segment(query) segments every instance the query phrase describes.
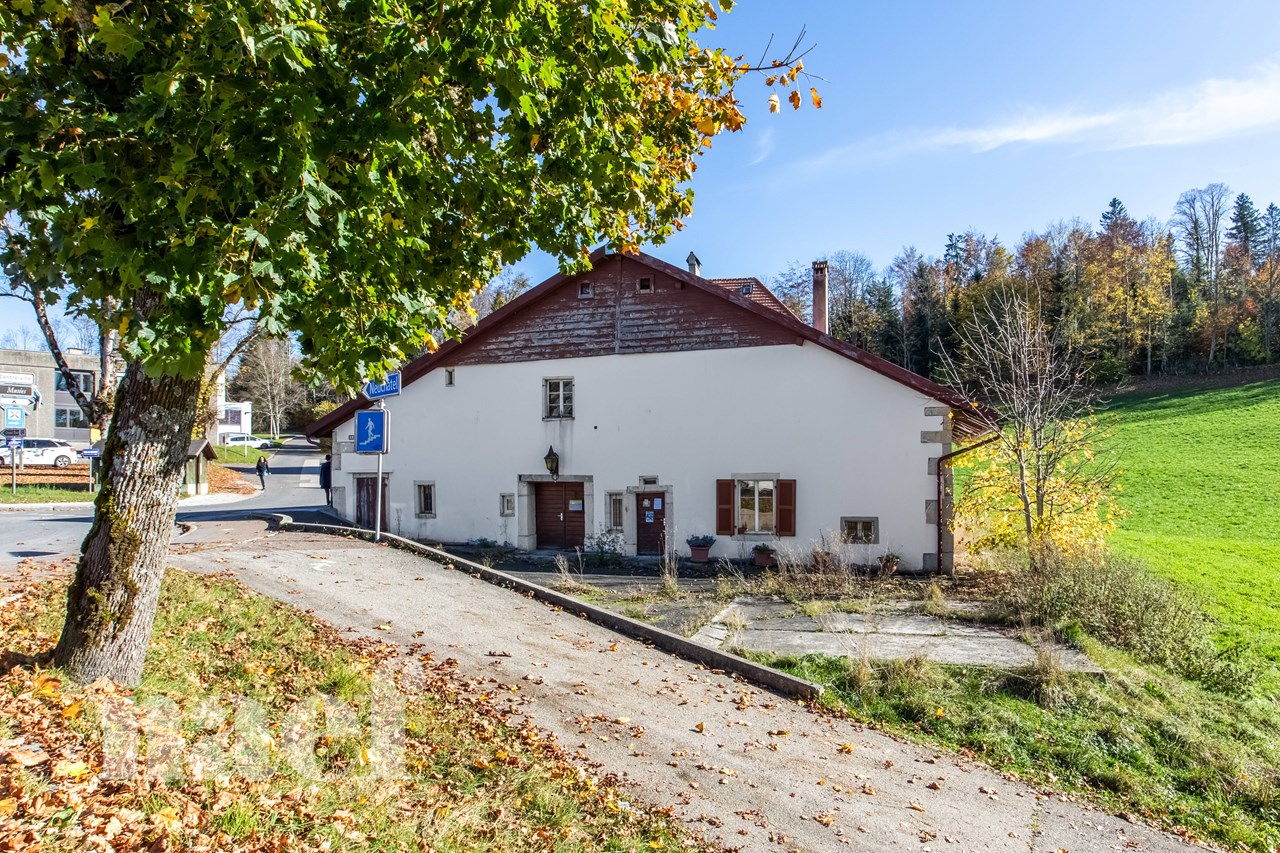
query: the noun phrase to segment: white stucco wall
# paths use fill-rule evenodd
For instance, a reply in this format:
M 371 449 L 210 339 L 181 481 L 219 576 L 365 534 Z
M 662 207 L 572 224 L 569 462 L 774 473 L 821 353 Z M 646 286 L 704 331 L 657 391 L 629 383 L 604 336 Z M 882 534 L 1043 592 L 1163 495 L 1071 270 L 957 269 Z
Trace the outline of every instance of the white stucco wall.
M 670 491 L 669 534 L 683 554 L 688 535 L 715 532 L 715 481 L 753 472 L 797 480 L 797 536 L 784 538 L 780 546 L 806 551 L 822 536 L 839 530 L 841 516 L 870 516 L 879 518 L 880 544 L 867 547 L 869 558 L 890 550 L 902 555 L 904 567 L 916 568 L 937 549 L 936 525 L 926 520 L 926 503 L 936 497 L 936 478 L 929 471 L 929 459 L 945 452 L 940 443 L 922 443 L 921 431 L 939 431 L 945 424 L 936 401 L 812 343 L 797 345 L 630 355 L 455 367 L 453 387 L 446 387 L 443 368 L 425 375 L 389 401 L 391 449 L 383 461 L 389 484 L 385 529 L 408 537 L 456 542 L 482 537 L 521 545 L 519 516 L 532 510 L 531 500 L 517 501 L 517 517 L 499 517 L 499 494 L 520 492 L 519 475 L 546 475 L 543 458 L 550 444 L 559 454 L 561 476 L 590 476 L 586 489 L 588 536 L 607 519 L 605 493 L 638 486 L 640 476 L 653 475 Z M 374 472 L 375 458 L 343 452 L 334 470 L 335 506 L 350 519 L 356 513 L 353 474 Z M 543 421 L 543 379 L 572 376 L 575 383 L 575 419 Z M 414 481 L 435 482 L 436 518 L 416 519 Z M 744 557 L 761 537 L 717 537 L 712 556 Z M 353 420 L 334 431 L 335 453 L 353 436 Z M 634 514 L 634 498 L 626 498 L 624 508 Z

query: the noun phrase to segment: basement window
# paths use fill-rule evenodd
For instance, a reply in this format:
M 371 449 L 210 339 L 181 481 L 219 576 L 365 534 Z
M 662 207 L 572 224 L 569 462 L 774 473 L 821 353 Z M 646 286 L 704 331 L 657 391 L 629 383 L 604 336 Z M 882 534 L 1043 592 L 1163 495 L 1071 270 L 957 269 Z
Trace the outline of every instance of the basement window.
M 416 509 L 416 518 L 436 518 L 434 482 L 417 481 L 415 485 Z
M 504 493 L 500 495 L 500 516 L 505 517 L 511 517 L 515 515 L 515 495 L 511 493 Z
M 652 293 L 654 290 L 654 283 L 652 277 L 641 277 L 638 281 L 637 290 L 641 293 Z
M 878 517 L 841 517 L 841 531 L 845 542 L 852 544 L 878 544 L 879 540 L 878 523 Z

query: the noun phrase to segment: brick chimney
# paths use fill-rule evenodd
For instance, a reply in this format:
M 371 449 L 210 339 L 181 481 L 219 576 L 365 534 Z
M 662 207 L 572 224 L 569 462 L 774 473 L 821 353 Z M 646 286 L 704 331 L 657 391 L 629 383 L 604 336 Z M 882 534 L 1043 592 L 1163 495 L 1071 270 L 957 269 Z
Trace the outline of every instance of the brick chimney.
M 687 257 L 686 260 L 688 271 L 695 276 L 701 276 L 701 263 L 699 258 L 691 251 Z
M 822 334 L 828 334 L 828 261 L 822 260 L 813 262 L 812 266 L 813 282 L 813 308 L 812 315 L 813 327 Z

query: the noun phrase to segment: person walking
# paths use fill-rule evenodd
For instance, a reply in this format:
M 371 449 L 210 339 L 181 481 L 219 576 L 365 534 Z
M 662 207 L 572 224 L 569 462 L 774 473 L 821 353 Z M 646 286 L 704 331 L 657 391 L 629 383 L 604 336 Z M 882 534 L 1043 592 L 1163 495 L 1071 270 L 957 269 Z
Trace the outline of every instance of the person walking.
M 331 484 L 332 482 L 332 475 L 331 454 L 326 454 L 324 460 L 320 465 L 319 478 L 320 487 L 324 490 L 326 499 L 326 504 L 332 506 Z
M 260 456 L 257 461 L 255 468 L 260 480 L 262 490 L 265 490 L 265 477 L 270 474 L 270 467 L 265 456 Z

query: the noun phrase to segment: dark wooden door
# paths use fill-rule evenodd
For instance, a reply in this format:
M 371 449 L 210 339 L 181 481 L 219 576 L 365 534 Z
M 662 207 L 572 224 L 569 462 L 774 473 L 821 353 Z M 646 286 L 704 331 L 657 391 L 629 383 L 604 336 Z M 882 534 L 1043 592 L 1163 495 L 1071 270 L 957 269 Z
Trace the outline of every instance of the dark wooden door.
M 665 551 L 665 496 L 663 492 L 636 493 L 636 505 L 637 555 L 662 555 Z
M 356 525 L 371 529 L 375 526 L 376 506 L 375 476 L 355 477 L 356 493 Z M 382 484 L 382 507 L 383 521 L 381 528 L 386 530 L 387 498 L 387 478 L 384 476 Z
M 535 483 L 535 516 L 537 547 L 541 549 L 567 550 L 584 545 L 585 530 L 584 485 L 579 482 Z

